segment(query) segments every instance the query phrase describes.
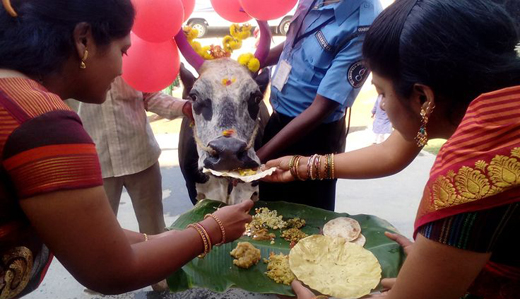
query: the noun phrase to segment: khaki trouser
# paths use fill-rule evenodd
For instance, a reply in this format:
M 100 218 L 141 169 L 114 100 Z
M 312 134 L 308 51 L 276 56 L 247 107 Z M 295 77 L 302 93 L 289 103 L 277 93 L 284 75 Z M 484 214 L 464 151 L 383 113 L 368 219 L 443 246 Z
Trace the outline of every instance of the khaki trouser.
M 165 231 L 165 225 L 163 213 L 162 196 L 162 179 L 158 162 L 147 169 L 135 174 L 118 177 L 104 178 L 104 187 L 111 206 L 115 214 L 117 215 L 123 187 L 126 189 L 131 199 L 139 226 L 140 232 L 150 234 L 157 234 Z

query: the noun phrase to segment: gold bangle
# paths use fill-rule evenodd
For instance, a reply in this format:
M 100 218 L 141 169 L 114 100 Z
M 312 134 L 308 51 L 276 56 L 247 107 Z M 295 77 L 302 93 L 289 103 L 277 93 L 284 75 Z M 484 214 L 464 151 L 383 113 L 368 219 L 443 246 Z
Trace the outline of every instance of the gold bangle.
M 329 299 L 329 297 L 324 295 L 319 295 L 312 298 L 313 299 Z
M 332 155 L 330 154 L 327 155 L 328 172 L 327 177 L 328 179 L 332 179 L 332 161 L 331 159 Z
M 143 233 L 144 238 L 144 242 L 147 242 L 149 239 L 148 235 L 145 233 Z
M 332 155 L 331 159 L 332 163 L 331 162 L 332 166 L 331 175 L 331 179 L 335 179 L 335 166 L 334 157 L 334 153 L 330 154 Z
M 295 163 L 299 156 L 300 155 L 293 155 L 291 159 L 289 164 L 289 168 L 290 172 L 293 177 L 293 178 L 298 179 L 297 174 L 295 172 Z
M 212 245 L 211 239 L 208 232 L 207 231 L 204 226 L 200 223 L 195 223 L 195 225 L 199 227 L 202 231 L 204 235 L 208 242 L 208 252 L 205 253 L 209 253 L 211 250 L 213 246 Z
M 201 238 L 203 242 L 204 246 L 204 252 L 197 256 L 200 258 L 204 258 L 205 256 L 209 251 L 208 247 L 208 243 L 206 239 L 204 234 L 198 226 L 194 224 L 190 224 L 186 227 L 190 228 L 194 228 L 197 232 Z
M 296 178 L 301 181 L 302 181 L 304 180 L 300 177 L 299 172 L 299 164 L 302 157 L 303 156 L 298 156 L 298 157 L 295 162 L 295 170 Z
M 221 242 L 217 244 L 215 244 L 215 246 L 219 246 L 225 243 L 226 241 L 226 234 L 225 229 L 220 219 L 215 216 L 212 214 L 206 214 L 204 217 L 204 219 L 208 219 L 206 218 L 210 217 L 216 221 L 220 228 L 222 237 Z
M 324 157 L 324 172 L 323 177 L 324 179 L 328 179 L 329 177 L 328 178 L 329 172 L 329 162 L 328 164 L 329 159 L 329 155 L 327 153 Z

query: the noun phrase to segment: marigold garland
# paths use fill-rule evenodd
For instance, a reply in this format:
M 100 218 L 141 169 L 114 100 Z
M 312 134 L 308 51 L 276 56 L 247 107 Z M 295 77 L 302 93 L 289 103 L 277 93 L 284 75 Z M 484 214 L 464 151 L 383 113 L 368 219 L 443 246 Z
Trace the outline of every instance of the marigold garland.
M 242 41 L 250 37 L 252 28 L 250 24 L 238 25 L 240 24 L 232 24 L 230 27 L 230 35 L 225 36 L 222 41 L 222 46 L 217 45 L 203 46 L 197 41 L 194 40 L 198 35 L 198 30 L 189 26 L 184 27 L 183 30 L 188 41 L 196 53 L 206 60 L 210 60 L 227 57 L 230 57 L 234 50 L 239 50 L 242 46 Z M 241 64 L 245 66 L 252 72 L 257 72 L 260 68 L 260 61 L 251 53 L 247 53 L 239 56 L 238 61 Z

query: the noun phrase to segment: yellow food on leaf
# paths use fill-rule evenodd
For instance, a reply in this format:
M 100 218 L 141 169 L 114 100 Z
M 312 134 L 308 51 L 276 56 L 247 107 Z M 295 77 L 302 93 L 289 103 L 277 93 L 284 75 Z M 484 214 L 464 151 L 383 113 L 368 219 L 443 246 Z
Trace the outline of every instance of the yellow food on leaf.
M 295 278 L 295 276 L 292 272 L 289 265 L 289 257 L 281 253 L 277 255 L 273 253 L 271 253 L 267 262 L 268 262 L 266 275 L 277 283 L 285 284 L 286 285 L 290 285 Z
M 234 257 L 233 264 L 239 267 L 247 269 L 254 265 L 258 263 L 261 258 L 261 254 L 259 249 L 255 248 L 251 243 L 247 242 L 239 242 L 236 248 L 231 251 L 230 255 Z

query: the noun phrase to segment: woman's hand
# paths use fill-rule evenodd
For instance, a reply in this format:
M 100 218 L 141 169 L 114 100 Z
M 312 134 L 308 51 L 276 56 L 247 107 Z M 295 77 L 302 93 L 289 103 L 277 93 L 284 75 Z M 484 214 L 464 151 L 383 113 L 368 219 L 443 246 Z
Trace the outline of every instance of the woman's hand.
M 291 284 L 291 286 L 295 294 L 296 294 L 296 299 L 311 299 L 316 298 L 316 295 L 302 284 L 301 282 L 296 279 L 294 279 Z M 290 299 L 295 298 L 295 297 L 281 296 L 280 294 L 278 297 L 281 299 Z
M 403 249 L 406 255 L 410 255 L 409 254 L 411 251 L 414 243 L 405 237 L 401 235 L 388 232 L 385 232 L 385 236 L 386 236 L 390 239 L 398 243 Z
M 223 207 L 214 212 L 213 215 L 222 222 L 225 232 L 226 242 L 231 242 L 241 237 L 245 230 L 245 224 L 251 222 L 252 216 L 248 214 L 254 204 L 252 200 L 248 199 L 238 204 Z M 219 225 L 214 218 L 209 217 L 202 222 L 204 227 L 207 229 L 214 245 L 222 241 L 222 234 Z M 220 236 L 216 238 L 215 236 Z
M 290 182 L 296 180 L 293 176 L 290 171 L 289 163 L 293 156 L 287 156 L 276 159 L 268 161 L 265 165 L 265 170 L 273 167 L 277 168 L 274 173 L 269 176 L 263 178 L 262 181 L 279 183 L 286 182 Z

